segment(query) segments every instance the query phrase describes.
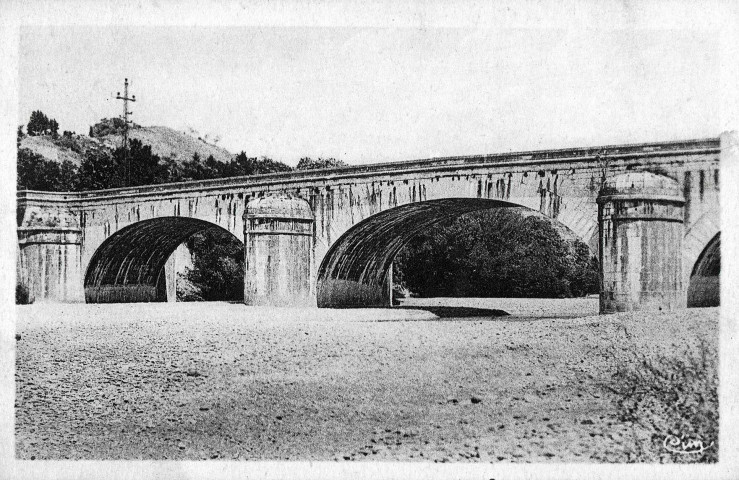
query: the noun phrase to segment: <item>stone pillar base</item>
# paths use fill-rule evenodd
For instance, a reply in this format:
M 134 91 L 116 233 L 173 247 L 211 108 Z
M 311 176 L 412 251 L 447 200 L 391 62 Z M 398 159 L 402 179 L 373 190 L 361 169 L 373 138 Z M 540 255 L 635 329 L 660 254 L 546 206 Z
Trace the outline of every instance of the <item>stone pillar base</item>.
M 603 187 L 598 198 L 599 210 L 599 228 L 601 281 L 600 308 L 601 313 L 644 310 L 653 311 L 672 310 L 686 307 L 686 297 L 682 279 L 683 198 L 676 180 L 649 172 L 634 172 L 620 175 L 608 180 Z
M 48 302 L 76 303 L 85 301 L 83 286 L 83 275 L 81 269 L 81 231 L 77 228 L 37 226 L 39 227 L 18 227 L 18 242 L 17 283 L 28 289 L 29 303 Z
M 276 195 L 249 201 L 244 215 L 245 235 L 245 270 L 244 303 L 248 305 L 281 306 L 298 306 L 315 305 L 311 292 L 311 266 L 313 250 L 313 215 L 308 202 L 302 199 L 286 195 Z

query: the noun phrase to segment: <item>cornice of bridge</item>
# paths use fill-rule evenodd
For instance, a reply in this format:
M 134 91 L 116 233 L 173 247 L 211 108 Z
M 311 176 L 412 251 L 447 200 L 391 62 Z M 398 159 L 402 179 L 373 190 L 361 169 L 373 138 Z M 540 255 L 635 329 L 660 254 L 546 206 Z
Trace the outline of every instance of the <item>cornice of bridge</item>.
M 457 169 L 469 169 L 499 166 L 516 166 L 573 163 L 614 160 L 720 153 L 720 138 L 710 138 L 680 141 L 532 151 L 479 155 L 432 158 L 325 169 L 321 169 L 225 178 L 83 192 L 48 192 L 25 190 L 17 192 L 18 204 L 66 205 L 124 198 L 136 198 L 172 194 L 182 194 L 218 190 L 246 188 L 252 189 L 279 185 L 294 184 L 300 189 L 300 184 L 315 183 L 355 178 L 363 178 L 391 173 L 405 174 L 437 172 L 444 172 Z

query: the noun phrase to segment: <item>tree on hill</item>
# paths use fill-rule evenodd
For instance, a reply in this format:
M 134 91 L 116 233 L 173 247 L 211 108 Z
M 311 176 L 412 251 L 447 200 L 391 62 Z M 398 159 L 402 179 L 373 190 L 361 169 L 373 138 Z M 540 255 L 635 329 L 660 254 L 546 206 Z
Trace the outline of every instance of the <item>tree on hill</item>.
M 81 164 L 79 174 L 79 184 L 80 190 L 97 190 L 120 187 L 124 186 L 125 174 L 121 165 L 119 165 L 117 157 L 110 155 L 105 152 L 93 151 L 86 154 Z
M 348 166 L 348 164 L 341 160 L 333 158 L 324 158 L 320 157 L 315 160 L 309 157 L 302 157 L 296 166 L 296 170 L 305 170 L 320 169 L 335 168 L 339 167 Z
M 181 167 L 177 160 L 171 156 L 165 156 L 160 158 L 159 165 L 159 175 L 156 184 L 176 182 L 181 181 Z
M 177 173 L 177 178 L 172 181 L 201 180 L 268 173 L 288 171 L 292 170 L 289 166 L 265 157 L 260 158 L 254 157 L 248 157 L 243 151 L 228 162 L 219 162 L 211 155 L 203 161 L 200 155 L 196 151 L 191 160 L 184 161 L 182 166 Z
M 129 143 L 129 149 L 117 148 L 111 156 L 103 152 L 89 152 L 82 161 L 79 173 L 79 185 L 82 190 L 91 190 L 155 184 L 168 181 L 166 166 L 160 163 L 160 157 L 152 153 L 151 146 L 143 144 L 140 140 L 132 139 Z
M 160 157 L 152 153 L 152 149 L 150 145 L 145 145 L 139 140 L 133 139 L 129 141 L 128 155 L 126 157 L 126 150 L 122 148 L 117 149 L 113 154 L 119 164 L 124 166 L 125 171 L 126 162 L 128 162 L 128 182 L 129 186 L 151 185 L 152 184 L 161 183 L 162 177 L 161 172 Z
M 267 157 L 249 157 L 242 151 L 231 160 L 225 167 L 224 172 L 224 176 L 243 176 L 272 173 L 286 172 L 293 170 L 289 166 L 281 162 L 273 160 Z
M 112 118 L 104 118 L 94 125 L 90 127 L 89 136 L 92 137 L 100 137 L 108 135 L 118 135 L 122 134 L 125 126 L 124 120 L 118 117 L 114 117 Z M 129 126 L 129 130 L 141 127 L 134 123 Z
M 76 191 L 78 186 L 78 173 L 76 165 L 67 160 L 61 163 L 46 159 L 26 148 L 19 148 L 17 154 L 17 190 L 24 189 L 46 191 Z
M 50 119 L 42 112 L 39 110 L 33 112 L 27 125 L 27 134 L 31 136 L 44 135 L 58 136 L 58 131 L 59 125 L 55 119 Z
M 217 170 L 210 170 L 202 160 L 199 153 L 195 152 L 190 160 L 185 160 L 177 171 L 173 181 L 179 181 L 202 180 L 219 177 Z
M 57 184 L 58 191 L 64 191 L 68 192 L 77 191 L 79 186 L 79 168 L 75 164 L 68 160 L 64 160 L 59 166 L 59 174 Z

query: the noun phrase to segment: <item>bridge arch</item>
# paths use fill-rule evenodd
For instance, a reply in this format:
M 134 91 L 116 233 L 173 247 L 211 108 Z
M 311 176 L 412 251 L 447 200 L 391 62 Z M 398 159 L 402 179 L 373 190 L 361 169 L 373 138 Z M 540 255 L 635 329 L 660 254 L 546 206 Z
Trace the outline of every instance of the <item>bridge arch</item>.
M 84 279 L 85 301 L 90 303 L 147 302 L 166 301 L 165 264 L 176 248 L 192 235 L 213 228 L 228 232 L 217 224 L 194 218 L 173 216 L 156 218 L 139 221 L 125 227 L 108 237 L 95 251 L 87 267 Z M 242 241 L 229 232 L 237 240 Z
M 392 286 L 389 275 L 393 260 L 399 251 L 417 234 L 440 222 L 469 213 L 487 209 L 509 207 L 529 209 L 518 204 L 502 200 L 479 198 L 446 198 L 411 203 L 385 210 L 364 219 L 349 229 L 331 245 L 321 263 L 317 273 L 316 288 L 318 306 L 333 308 L 368 306 L 389 306 Z M 546 217 L 551 221 L 563 225 L 550 217 Z
M 721 259 L 721 236 L 719 231 L 708 243 L 696 260 L 690 273 L 690 279 L 688 287 L 688 296 L 687 307 L 711 307 L 720 305 L 720 281 Z

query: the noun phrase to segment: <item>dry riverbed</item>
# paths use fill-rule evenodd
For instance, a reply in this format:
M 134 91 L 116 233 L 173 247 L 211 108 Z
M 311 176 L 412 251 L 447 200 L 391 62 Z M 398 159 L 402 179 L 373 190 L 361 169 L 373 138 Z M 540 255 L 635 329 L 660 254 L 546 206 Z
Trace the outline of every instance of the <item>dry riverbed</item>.
M 623 352 L 639 351 L 648 356 L 675 355 L 703 339 L 716 350 L 718 309 L 694 309 L 671 313 L 597 316 L 597 298 L 568 300 L 413 300 L 416 309 L 319 310 L 254 308 L 236 304 L 33 305 L 18 307 L 16 367 L 16 454 L 20 459 L 157 459 L 384 460 L 454 462 L 630 461 L 636 448 L 634 428 L 618 419 L 614 395 L 606 389 Z M 493 316 L 470 308 L 503 309 L 511 316 Z M 433 310 L 441 304 L 458 308 L 463 317 L 455 317 L 453 309 Z

